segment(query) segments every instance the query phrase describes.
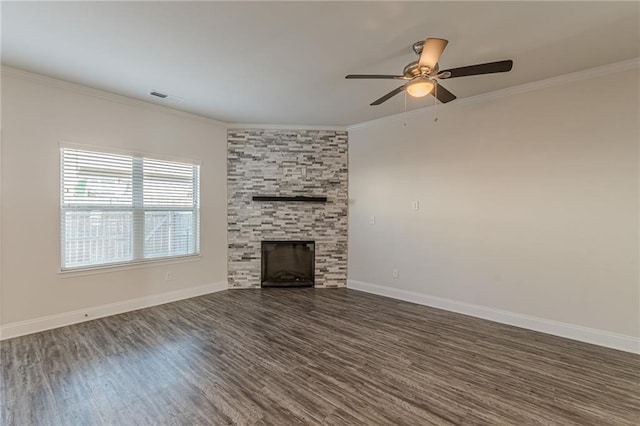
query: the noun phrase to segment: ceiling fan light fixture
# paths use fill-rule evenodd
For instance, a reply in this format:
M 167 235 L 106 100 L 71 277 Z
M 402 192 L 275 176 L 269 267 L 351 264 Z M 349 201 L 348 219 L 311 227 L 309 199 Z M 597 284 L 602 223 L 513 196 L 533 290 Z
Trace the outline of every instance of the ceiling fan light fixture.
M 429 94 L 433 89 L 435 85 L 433 81 L 425 77 L 419 77 L 409 82 L 406 86 L 406 90 L 409 95 L 413 97 L 418 98 L 423 97 Z

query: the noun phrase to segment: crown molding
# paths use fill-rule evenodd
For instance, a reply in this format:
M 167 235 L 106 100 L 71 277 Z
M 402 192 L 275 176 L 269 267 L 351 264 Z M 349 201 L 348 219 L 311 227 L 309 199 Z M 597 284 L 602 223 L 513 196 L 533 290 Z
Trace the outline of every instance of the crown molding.
M 327 126 L 296 124 L 270 124 L 248 123 L 228 123 L 211 118 L 178 110 L 165 106 L 116 94 L 87 86 L 62 80 L 44 75 L 24 70 L 3 65 L 0 69 L 0 73 L 7 76 L 35 82 L 53 87 L 71 90 L 75 92 L 113 102 L 157 111 L 192 119 L 228 129 L 253 129 L 276 130 L 316 130 L 347 131 L 346 126 Z
M 207 117 L 174 109 L 169 107 L 109 92 L 83 85 L 66 81 L 40 74 L 3 65 L 0 68 L 0 73 L 3 77 L 6 76 L 34 82 L 52 87 L 69 90 L 85 95 L 117 103 L 149 110 L 166 113 L 177 116 L 221 127 L 226 129 L 228 124 L 224 122 Z
M 579 81 L 592 79 L 620 72 L 626 71 L 640 67 L 640 56 L 632 59 L 587 69 L 524 84 L 481 94 L 456 100 L 455 104 L 449 104 L 453 106 L 470 105 L 489 101 L 501 98 L 557 86 Z M 346 127 L 348 131 L 386 122 L 392 122 L 410 119 L 421 116 L 433 110 L 435 106 L 429 106 L 380 118 L 351 125 Z M 441 110 L 450 106 L 448 105 L 437 105 Z
M 53 87 L 71 90 L 78 93 L 117 103 L 165 113 L 217 126 L 226 129 L 300 130 L 315 130 L 348 131 L 386 122 L 391 122 L 419 117 L 432 110 L 434 106 L 425 107 L 347 126 L 327 126 L 296 124 L 230 123 L 152 103 L 62 80 L 40 74 L 2 65 L 0 69 L 0 74 L 12 77 L 35 82 Z M 520 85 L 456 100 L 455 106 L 468 105 L 485 102 L 495 99 L 511 96 L 578 81 L 591 79 L 629 70 L 640 67 L 640 57 L 592 68 Z M 439 105 L 440 109 L 450 107 L 447 105 Z
M 283 124 L 267 124 L 245 123 L 227 123 L 227 129 L 250 129 L 273 130 L 307 130 L 346 131 L 348 130 L 347 126 L 325 126 L 317 125 Z

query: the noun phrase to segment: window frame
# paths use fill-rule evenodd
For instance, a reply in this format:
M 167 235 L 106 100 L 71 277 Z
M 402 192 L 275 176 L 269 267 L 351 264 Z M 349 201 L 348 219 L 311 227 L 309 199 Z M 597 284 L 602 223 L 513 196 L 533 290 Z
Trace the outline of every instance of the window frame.
M 58 150 L 59 156 L 59 217 L 58 226 L 60 247 L 59 266 L 59 273 L 65 275 L 81 275 L 127 269 L 134 269 L 157 264 L 165 264 L 187 262 L 201 259 L 201 161 L 188 158 L 168 156 L 136 151 L 130 151 L 101 146 L 81 144 L 60 141 Z M 136 195 L 132 194 L 133 198 L 130 206 L 124 205 L 107 206 L 98 204 L 69 208 L 64 205 L 64 164 L 63 157 L 65 149 L 74 149 L 93 152 L 97 154 L 111 154 L 132 157 L 132 185 L 138 187 Z M 110 262 L 88 265 L 65 267 L 65 211 L 117 211 L 130 212 L 132 216 L 132 260 Z M 183 163 L 197 167 L 197 171 L 194 175 L 193 187 L 195 204 L 191 209 L 183 207 L 167 206 L 154 206 L 144 207 L 142 200 L 143 195 L 144 179 L 142 172 L 143 159 Z M 138 222 L 142 225 L 136 234 L 135 216 L 155 211 L 167 212 L 171 211 L 192 212 L 194 217 L 193 234 L 195 249 L 195 253 L 152 257 L 144 258 L 144 217 Z

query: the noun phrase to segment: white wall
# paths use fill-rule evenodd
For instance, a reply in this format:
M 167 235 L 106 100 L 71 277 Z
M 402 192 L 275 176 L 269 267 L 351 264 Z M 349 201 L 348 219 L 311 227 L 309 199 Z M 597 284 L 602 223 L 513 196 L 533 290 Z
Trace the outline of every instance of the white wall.
M 350 129 L 350 172 L 349 277 L 355 287 L 375 284 L 387 294 L 426 295 L 455 302 L 504 311 L 637 338 L 640 333 L 638 220 L 639 72 L 634 68 L 602 77 L 572 82 L 477 103 L 454 103 L 439 108 L 439 122 L 433 123 L 431 110 L 409 116 L 406 128 L 401 120 L 385 120 Z M 413 199 L 421 202 L 418 212 L 411 209 Z M 399 268 L 399 279 L 392 278 L 393 267 Z M 369 225 L 369 215 L 376 215 L 376 225 Z
M 1 323 L 5 330 L 13 324 L 68 312 L 109 304 L 121 304 L 129 300 L 141 298 L 161 300 L 164 293 L 188 295 L 190 290 L 215 283 L 226 283 L 226 129 L 216 122 L 144 103 L 15 71 L 9 71 L 2 74 L 2 196 Z M 201 259 L 196 261 L 148 266 L 84 275 L 59 275 L 60 260 L 59 217 L 59 141 L 79 143 L 168 156 L 201 160 Z M 173 281 L 164 281 L 165 271 L 173 272 Z

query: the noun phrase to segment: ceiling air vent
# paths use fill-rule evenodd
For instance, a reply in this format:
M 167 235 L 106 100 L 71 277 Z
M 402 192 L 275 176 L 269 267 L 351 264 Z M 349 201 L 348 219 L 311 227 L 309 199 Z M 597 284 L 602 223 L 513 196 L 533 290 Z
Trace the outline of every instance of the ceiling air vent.
M 184 103 L 184 99 L 180 98 L 176 96 L 162 93 L 155 91 L 151 91 L 149 94 L 152 96 L 162 99 L 164 101 L 173 103 L 178 104 Z

